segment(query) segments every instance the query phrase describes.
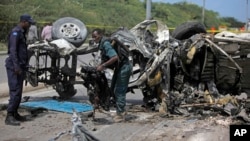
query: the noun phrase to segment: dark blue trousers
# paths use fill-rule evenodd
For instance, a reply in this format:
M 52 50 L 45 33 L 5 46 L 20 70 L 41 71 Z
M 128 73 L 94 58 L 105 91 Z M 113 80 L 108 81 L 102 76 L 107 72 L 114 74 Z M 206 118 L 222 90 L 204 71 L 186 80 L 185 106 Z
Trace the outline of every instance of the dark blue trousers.
M 9 95 L 10 97 L 8 106 L 7 111 L 8 113 L 12 113 L 17 112 L 18 109 L 21 101 L 23 88 L 24 74 L 24 72 L 23 72 L 20 74 L 15 74 L 13 70 L 13 69 L 6 68 L 8 80 L 9 91 Z

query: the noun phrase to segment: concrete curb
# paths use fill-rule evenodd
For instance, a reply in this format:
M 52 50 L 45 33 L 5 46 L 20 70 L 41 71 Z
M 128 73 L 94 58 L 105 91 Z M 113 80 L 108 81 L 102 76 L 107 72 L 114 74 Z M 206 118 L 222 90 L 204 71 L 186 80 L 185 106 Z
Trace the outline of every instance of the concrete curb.
M 0 86 L 1 89 L 0 94 L 0 98 L 7 97 L 9 96 L 9 88 L 7 83 L 1 83 Z M 26 85 L 28 86 L 23 86 L 23 93 L 33 91 L 40 89 L 47 88 L 43 85 L 45 84 L 41 84 L 36 87 L 34 87 L 29 84 Z
M 0 51 L 0 55 L 7 55 L 7 51 Z

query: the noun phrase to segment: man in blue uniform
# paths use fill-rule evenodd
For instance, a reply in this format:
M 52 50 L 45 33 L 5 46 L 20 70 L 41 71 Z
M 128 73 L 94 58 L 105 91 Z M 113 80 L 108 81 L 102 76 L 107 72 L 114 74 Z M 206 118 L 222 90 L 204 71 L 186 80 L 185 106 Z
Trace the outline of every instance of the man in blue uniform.
M 27 119 L 23 116 L 19 115 L 18 110 L 21 101 L 22 95 L 24 76 L 25 78 L 25 73 L 28 63 L 28 57 L 26 39 L 26 33 L 28 32 L 29 28 L 34 22 L 30 15 L 26 14 L 20 16 L 20 20 L 19 24 L 15 27 L 13 28 L 8 36 L 8 56 L 5 61 L 6 70 L 7 72 L 9 91 L 9 95 L 10 97 L 7 110 L 7 114 L 5 122 L 6 125 L 12 125 L 16 126 L 20 125 L 20 121 L 24 121 Z
M 101 50 L 102 59 L 102 63 L 98 66 L 97 67 L 97 71 L 101 71 L 110 66 L 113 65 L 115 68 L 114 74 L 112 80 L 111 89 L 114 93 L 116 102 L 116 116 L 114 117 L 114 121 L 116 122 L 120 122 L 124 120 L 125 120 L 125 116 L 126 110 L 125 112 L 126 100 L 126 94 L 128 86 L 130 75 L 131 75 L 132 65 L 129 60 L 128 57 L 123 57 L 119 56 L 115 49 L 112 46 L 109 40 L 108 41 L 106 37 L 104 37 L 102 31 L 99 29 L 94 29 L 92 32 L 92 37 L 94 40 L 94 42 L 99 44 L 98 48 Z

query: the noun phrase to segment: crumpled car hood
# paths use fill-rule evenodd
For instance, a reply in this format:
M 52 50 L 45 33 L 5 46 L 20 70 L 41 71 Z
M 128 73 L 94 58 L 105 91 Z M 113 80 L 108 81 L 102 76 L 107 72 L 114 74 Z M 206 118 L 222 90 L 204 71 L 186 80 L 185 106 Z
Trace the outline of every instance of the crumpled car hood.
M 134 27 L 131 29 L 130 30 L 132 33 L 140 39 L 146 38 L 143 36 L 145 36 L 145 32 L 148 30 L 150 30 L 150 26 L 153 24 L 156 24 L 157 28 L 156 34 L 157 36 L 158 37 L 154 40 L 160 43 L 162 43 L 162 42 L 167 40 L 168 42 L 169 38 L 169 30 L 167 26 L 168 25 L 163 24 L 161 21 L 155 20 L 146 20 L 138 24 Z
M 149 58 L 155 53 L 153 49 L 154 48 L 158 48 L 152 44 L 154 43 L 161 44 L 169 40 L 169 30 L 167 26 L 161 22 L 156 20 L 146 20 L 138 24 L 129 30 L 125 28 L 121 28 L 119 29 L 111 35 L 111 38 L 117 38 L 121 41 L 126 45 L 128 45 L 130 50 L 137 50 L 142 53 L 144 57 Z M 146 41 L 147 38 L 150 38 L 150 41 Z M 157 29 L 150 29 L 154 27 L 155 27 L 156 26 Z M 155 26 L 151 26 L 154 24 Z
M 237 34 L 232 32 L 227 31 L 223 31 L 219 33 L 214 36 L 215 39 L 221 40 L 225 39 L 223 40 L 230 40 L 236 42 L 241 42 L 250 43 L 250 33 L 241 33 Z

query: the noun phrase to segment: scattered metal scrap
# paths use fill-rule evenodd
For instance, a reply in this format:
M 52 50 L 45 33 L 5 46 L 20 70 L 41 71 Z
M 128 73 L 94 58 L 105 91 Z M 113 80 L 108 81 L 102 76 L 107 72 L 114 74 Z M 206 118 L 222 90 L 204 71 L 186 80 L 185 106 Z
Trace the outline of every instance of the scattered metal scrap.
M 248 90 L 249 86 L 243 83 L 242 84 L 243 73 L 246 73 L 240 64 L 242 60 L 246 59 L 249 52 L 240 53 L 240 49 L 241 45 L 244 51 L 246 47 L 242 44 L 249 44 L 249 42 L 238 39 L 228 38 L 222 40 L 223 37 L 216 36 L 213 39 L 211 35 L 203 34 L 196 34 L 185 40 L 183 40 L 183 46 L 176 49 L 176 53 L 174 56 L 172 69 L 174 73 L 171 73 L 172 81 L 171 88 L 167 91 L 165 99 L 166 103 L 166 111 L 175 114 L 183 115 L 208 113 L 211 115 L 216 112 L 216 113 L 225 114 L 233 117 L 234 118 L 241 118 L 246 122 L 250 122 L 249 114 L 248 96 L 244 91 Z M 228 45 L 233 42 L 238 44 L 235 52 L 230 54 L 229 53 L 228 49 L 223 50 L 219 45 L 224 43 Z M 240 56 L 237 58 L 234 56 Z
M 75 141 L 98 141 L 100 140 L 93 135 L 84 127 L 82 123 L 81 118 L 74 109 L 73 111 L 73 114 L 71 119 L 73 126 L 71 132 L 72 136 L 72 140 Z
M 50 139 L 47 141 L 54 141 L 58 140 L 62 135 L 63 137 L 63 135 L 68 133 L 67 129 L 66 131 L 63 131 L 57 134 L 56 137 Z

